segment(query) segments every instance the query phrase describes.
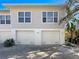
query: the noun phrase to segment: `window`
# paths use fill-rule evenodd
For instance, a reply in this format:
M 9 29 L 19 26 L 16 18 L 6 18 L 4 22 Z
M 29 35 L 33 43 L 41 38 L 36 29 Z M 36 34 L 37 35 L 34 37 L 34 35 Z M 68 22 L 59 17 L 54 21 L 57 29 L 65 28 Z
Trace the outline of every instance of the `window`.
M 18 12 L 18 19 L 20 23 L 27 23 L 31 22 L 31 12 Z
M 10 24 L 10 16 L 6 16 L 6 24 Z
M 57 22 L 58 20 L 58 12 L 43 12 L 42 17 L 43 15 L 43 20 L 44 24 L 46 22 Z
M 53 12 L 48 12 L 47 15 L 47 22 L 53 22 Z
M 56 12 L 54 12 L 54 22 L 57 22 L 58 18 L 58 13 Z
M 0 15 L 0 24 L 10 24 L 10 15 Z
M 30 22 L 31 17 L 31 13 L 29 12 L 25 12 L 25 22 Z
M 46 12 L 43 12 L 43 22 L 46 22 Z
M 19 21 L 20 22 L 24 22 L 24 12 L 20 12 L 18 13 Z
M 0 24 L 5 24 L 5 16 L 4 15 L 0 15 Z

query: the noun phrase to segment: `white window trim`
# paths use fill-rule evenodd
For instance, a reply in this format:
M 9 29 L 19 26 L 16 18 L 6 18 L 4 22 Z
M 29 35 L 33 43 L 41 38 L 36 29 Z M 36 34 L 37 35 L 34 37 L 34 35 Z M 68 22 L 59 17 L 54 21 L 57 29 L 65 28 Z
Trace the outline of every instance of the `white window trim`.
M 17 11 L 17 24 L 31 24 L 32 22 L 32 15 L 32 11 L 24 10 L 19 10 L 21 11 Z M 30 18 L 31 21 L 29 22 L 25 22 L 25 15 L 24 18 L 24 22 L 19 22 L 18 19 L 19 21 L 18 17 L 19 19 L 18 14 L 20 12 L 30 12 L 31 14 L 31 20 Z
M 59 11 L 41 11 L 41 20 L 42 24 L 55 24 L 59 23 Z M 43 15 L 42 17 L 43 13 L 44 12 L 57 12 L 58 14 L 58 18 L 57 22 L 54 22 L 54 21 L 53 19 L 53 22 L 47 22 L 43 22 Z M 53 17 L 54 18 L 54 14 Z
M 9 15 L 10 16 L 10 24 L 6 24 L 6 16 L 5 18 L 5 24 L 1 24 L 0 22 L 0 25 L 10 25 L 11 23 L 11 15 Z M 8 16 L 7 14 L 0 14 L 0 15 L 7 16 Z
M 5 25 L 6 23 L 6 14 L 5 16 Z

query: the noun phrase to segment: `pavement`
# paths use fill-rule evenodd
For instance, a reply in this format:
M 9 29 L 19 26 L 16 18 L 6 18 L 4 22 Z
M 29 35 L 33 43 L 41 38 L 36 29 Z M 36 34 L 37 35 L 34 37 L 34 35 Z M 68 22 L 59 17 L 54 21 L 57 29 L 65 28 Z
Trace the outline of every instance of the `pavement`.
M 0 59 L 79 59 L 79 47 L 77 46 L 78 47 L 74 47 L 63 45 L 49 45 L 37 46 L 23 45 L 17 45 L 12 47 L 6 48 L 8 47 L 2 47 L 4 46 L 0 45 Z

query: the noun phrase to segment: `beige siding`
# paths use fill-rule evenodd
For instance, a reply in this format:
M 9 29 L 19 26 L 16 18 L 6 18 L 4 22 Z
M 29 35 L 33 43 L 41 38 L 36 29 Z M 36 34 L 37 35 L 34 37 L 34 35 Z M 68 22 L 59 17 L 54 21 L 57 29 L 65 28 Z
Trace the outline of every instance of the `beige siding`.
M 10 15 L 10 11 L 2 10 L 0 10 L 0 14 L 6 15 Z
M 25 7 L 21 6 L 23 7 L 19 7 L 11 8 L 11 18 L 12 16 L 11 20 L 12 18 L 11 24 L 12 22 L 12 27 L 15 28 L 39 28 L 46 29 L 46 28 L 50 29 L 53 28 L 51 29 L 56 28 L 63 28 L 61 25 L 60 27 L 58 23 L 52 23 L 46 24 L 42 23 L 42 18 L 41 20 L 42 17 L 41 16 L 43 11 L 58 11 L 59 13 L 59 19 L 63 18 L 65 15 L 65 8 L 60 6 L 61 7 L 57 6 L 34 6 L 30 7 L 32 6 L 28 7 L 27 6 Z M 32 23 L 30 24 L 25 23 L 27 24 L 20 24 L 16 21 L 18 21 L 17 15 L 18 11 L 31 11 L 32 13 Z
M 19 5 L 21 6 L 17 6 L 11 7 L 13 6 L 9 7 L 6 7 L 10 9 L 10 12 L 9 11 L 5 11 L 4 9 L 4 11 L 0 11 L 0 14 L 9 15 L 10 13 L 11 16 L 11 25 L 3 24 L 5 25 L 0 24 L 0 28 L 3 29 L 7 28 L 5 29 L 14 28 L 18 29 L 23 28 L 27 28 L 25 29 L 29 28 L 27 29 L 34 28 L 47 29 L 61 28 L 63 28 L 62 24 L 60 27 L 58 23 L 43 23 L 42 20 L 42 12 L 45 11 L 55 11 L 59 12 L 59 20 L 65 16 L 65 7 L 61 6 L 55 6 L 51 5 L 53 6 L 48 5 L 44 6 L 41 5 L 37 6 L 39 5 L 35 6 L 23 6 Z M 32 13 L 32 22 L 29 24 L 25 23 L 27 24 L 19 24 L 18 21 L 18 16 L 17 18 L 18 11 L 31 11 Z
M 56 43 L 63 44 L 64 42 L 64 26 L 60 25 L 57 23 L 43 23 L 42 20 L 42 12 L 45 11 L 55 11 L 59 13 L 59 20 L 64 17 L 66 13 L 65 12 L 65 8 L 64 6 L 52 5 L 32 5 L 34 6 L 30 5 L 21 5 L 15 6 L 17 5 L 11 5 L 13 6 L 8 6 L 6 7 L 10 9 L 10 11 L 3 10 L 2 12 L 0 9 L 0 14 L 7 15 L 11 15 L 11 24 L 0 24 L 0 37 L 1 41 L 0 43 L 2 43 L 5 39 L 9 38 L 13 38 L 14 39 L 16 43 L 20 43 L 24 44 L 22 43 L 27 44 L 35 44 L 40 45 L 46 43 L 44 44 L 49 44 Z M 22 24 L 18 23 L 18 18 L 17 16 L 19 11 L 31 11 L 32 13 L 32 22 L 30 24 L 26 23 L 27 24 Z M 53 41 L 54 39 L 54 43 Z

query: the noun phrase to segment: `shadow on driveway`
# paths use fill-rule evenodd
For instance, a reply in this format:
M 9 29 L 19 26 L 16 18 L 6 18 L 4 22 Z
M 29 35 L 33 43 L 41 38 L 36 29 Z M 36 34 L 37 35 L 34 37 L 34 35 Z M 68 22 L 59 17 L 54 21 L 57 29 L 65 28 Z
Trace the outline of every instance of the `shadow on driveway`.
M 44 45 L 40 46 L 28 45 L 19 45 L 21 44 L 11 47 L 7 48 L 2 46 L 1 44 L 0 47 L 0 59 L 13 59 L 11 58 L 18 59 L 79 59 L 79 48 L 77 47 L 78 48 L 73 47 L 69 47 L 64 45 Z

